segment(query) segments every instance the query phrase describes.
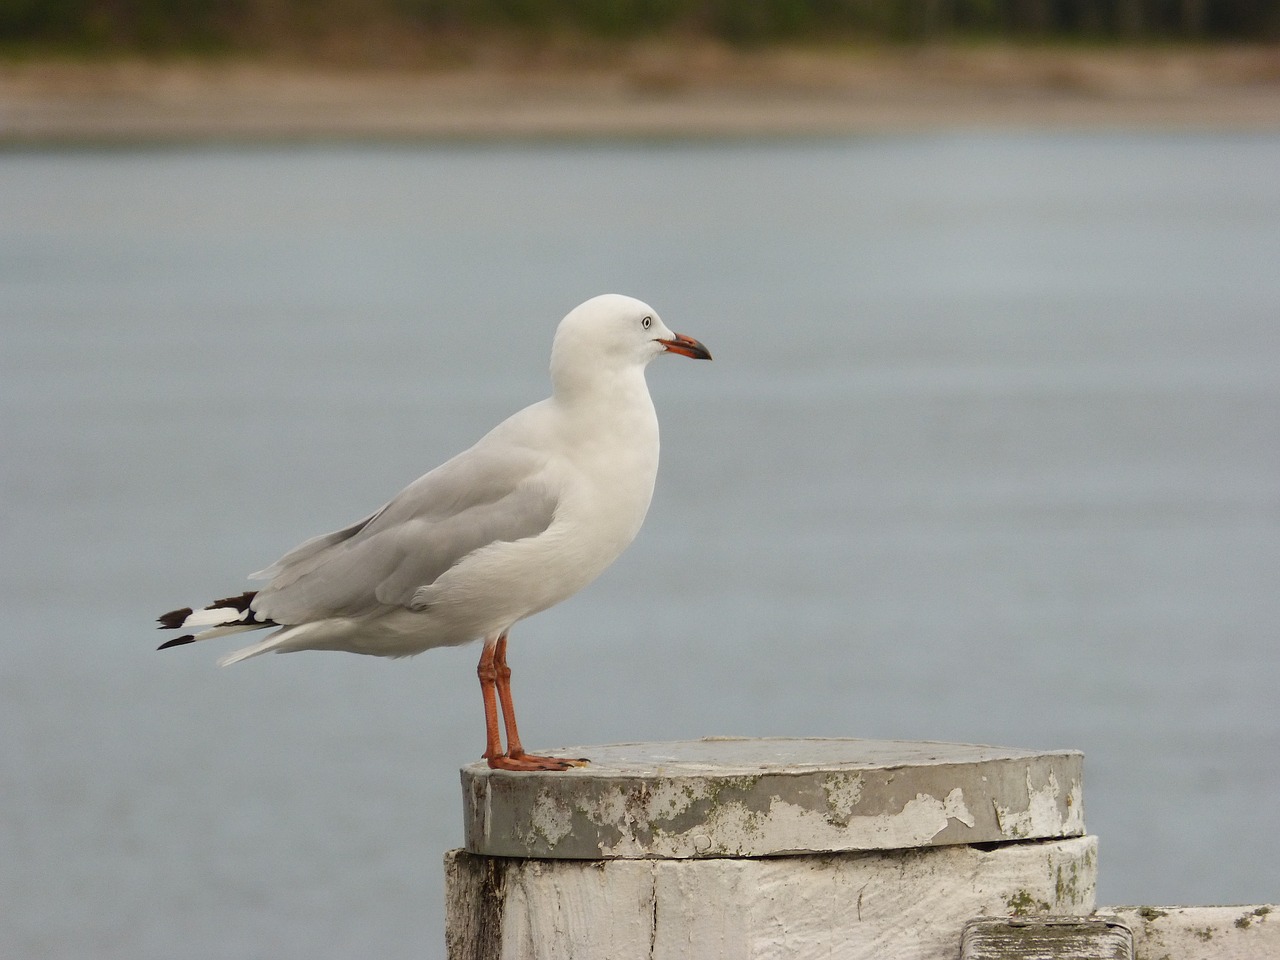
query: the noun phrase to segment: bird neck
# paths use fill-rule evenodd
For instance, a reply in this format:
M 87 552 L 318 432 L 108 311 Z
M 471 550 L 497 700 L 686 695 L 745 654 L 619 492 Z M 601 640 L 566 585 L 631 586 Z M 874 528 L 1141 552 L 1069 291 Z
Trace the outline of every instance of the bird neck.
M 553 384 L 553 399 L 567 420 L 576 424 L 576 429 L 585 433 L 601 432 L 614 435 L 634 435 L 652 431 L 656 438 L 656 414 L 644 375 L 644 367 L 636 365 L 620 369 L 596 368 L 589 371 L 575 371 L 574 376 L 556 378 Z
M 567 369 L 553 370 L 552 393 L 559 403 L 571 408 L 598 409 L 612 407 L 623 408 L 637 404 L 651 403 L 642 365 L 628 364 L 624 366 L 581 365 Z

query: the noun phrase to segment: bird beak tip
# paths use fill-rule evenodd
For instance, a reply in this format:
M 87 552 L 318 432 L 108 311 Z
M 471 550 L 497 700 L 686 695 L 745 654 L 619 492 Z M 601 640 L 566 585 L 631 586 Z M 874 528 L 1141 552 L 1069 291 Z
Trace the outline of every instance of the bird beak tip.
M 670 340 L 660 339 L 659 341 L 667 352 L 675 353 L 689 358 L 711 360 L 712 356 L 707 348 L 699 341 L 681 334 L 675 334 Z

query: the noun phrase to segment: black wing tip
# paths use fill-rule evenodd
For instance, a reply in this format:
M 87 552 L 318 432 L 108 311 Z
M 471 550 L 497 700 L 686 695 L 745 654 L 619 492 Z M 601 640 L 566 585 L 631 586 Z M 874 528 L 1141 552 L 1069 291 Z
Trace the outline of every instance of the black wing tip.
M 257 591 L 251 590 L 240 595 L 221 599 L 204 608 L 209 610 L 225 608 L 229 608 L 234 609 L 242 613 L 249 611 L 250 605 L 256 595 Z
M 239 595 L 220 599 L 202 609 L 207 610 L 230 609 L 244 615 L 245 622 L 256 622 L 250 609 L 251 604 L 257 592 L 252 590 Z M 193 607 L 184 607 L 164 614 L 156 620 L 160 625 L 159 629 L 179 629 L 193 613 Z
M 160 625 L 159 629 L 176 629 L 182 626 L 186 619 L 192 614 L 193 610 L 189 607 L 186 607 L 166 613 L 159 617 L 157 621 Z
M 186 635 L 169 640 L 160 645 L 156 650 L 163 650 L 167 648 L 188 644 L 194 642 L 196 638 L 194 635 Z

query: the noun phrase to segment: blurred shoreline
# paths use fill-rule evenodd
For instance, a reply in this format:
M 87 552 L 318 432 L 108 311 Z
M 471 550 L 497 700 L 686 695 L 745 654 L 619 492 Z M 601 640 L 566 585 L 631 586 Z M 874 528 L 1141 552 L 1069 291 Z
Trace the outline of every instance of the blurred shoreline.
M 808 136 L 994 128 L 1280 131 L 1280 46 L 1245 45 L 1212 47 L 947 46 L 910 48 L 793 46 L 742 50 L 711 42 L 653 42 L 568 51 L 496 45 L 432 66 L 388 69 L 273 59 L 116 59 L 102 60 L 34 59 L 0 61 L 0 144 L 119 144 L 151 142 L 573 138 L 696 138 Z

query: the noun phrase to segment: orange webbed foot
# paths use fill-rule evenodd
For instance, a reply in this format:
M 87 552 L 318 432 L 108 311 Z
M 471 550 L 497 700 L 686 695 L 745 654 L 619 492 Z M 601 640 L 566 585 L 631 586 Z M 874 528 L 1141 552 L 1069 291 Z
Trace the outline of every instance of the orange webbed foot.
M 575 767 L 586 765 L 589 761 L 584 758 L 566 758 L 541 756 L 523 753 L 513 756 L 505 754 L 486 758 L 491 769 L 531 772 L 548 772 L 565 771 Z

